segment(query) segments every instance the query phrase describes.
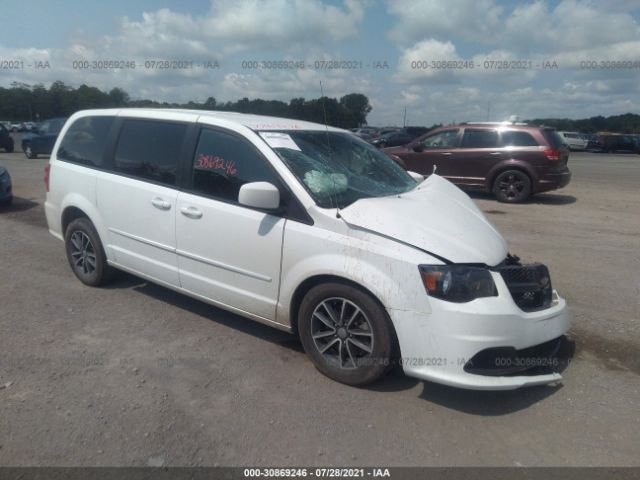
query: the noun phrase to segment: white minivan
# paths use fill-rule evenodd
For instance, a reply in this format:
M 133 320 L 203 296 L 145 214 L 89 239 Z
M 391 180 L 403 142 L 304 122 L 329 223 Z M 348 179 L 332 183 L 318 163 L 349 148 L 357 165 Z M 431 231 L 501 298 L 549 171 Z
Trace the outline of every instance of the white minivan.
M 524 265 L 508 252 L 504 239 L 465 193 L 435 173 L 426 179 L 403 170 L 394 160 L 349 132 L 309 122 L 236 113 L 161 109 L 115 109 L 77 112 L 67 121 L 59 136 L 46 169 L 46 216 L 51 234 L 65 242 L 68 261 L 79 281 L 94 287 L 111 280 L 115 270 L 122 270 L 221 308 L 295 334 L 318 369 L 331 378 L 350 385 L 363 385 L 374 381 L 399 362 L 407 375 L 453 386 L 474 389 L 510 389 L 559 381 L 556 352 L 570 323 L 565 302 L 552 287 L 547 268 L 541 264 Z

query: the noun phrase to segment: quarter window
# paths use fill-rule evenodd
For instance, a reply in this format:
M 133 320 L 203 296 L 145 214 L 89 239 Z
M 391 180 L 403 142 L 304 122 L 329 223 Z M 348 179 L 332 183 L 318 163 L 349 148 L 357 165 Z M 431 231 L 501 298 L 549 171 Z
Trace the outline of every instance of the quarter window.
M 502 141 L 504 146 L 522 147 L 525 146 L 538 146 L 538 143 L 529 133 L 521 131 L 502 131 Z
M 114 171 L 138 178 L 155 182 L 171 187 L 176 186 L 176 180 L 180 155 L 187 124 L 131 119 L 127 119 L 123 123 L 115 153 L 114 164 Z
M 103 163 L 103 155 L 108 135 L 115 117 L 111 116 L 94 116 L 90 117 L 83 117 L 75 121 L 67 131 L 58 150 L 57 155 L 58 159 L 89 166 L 100 167 Z
M 500 146 L 498 134 L 496 130 L 472 130 L 466 129 L 462 141 L 462 148 L 496 148 Z
M 193 166 L 192 187 L 195 192 L 237 204 L 240 187 L 245 183 L 261 181 L 268 182 L 278 186 L 280 182 L 265 160 L 252 145 L 235 135 L 217 130 L 203 129 L 196 150 Z

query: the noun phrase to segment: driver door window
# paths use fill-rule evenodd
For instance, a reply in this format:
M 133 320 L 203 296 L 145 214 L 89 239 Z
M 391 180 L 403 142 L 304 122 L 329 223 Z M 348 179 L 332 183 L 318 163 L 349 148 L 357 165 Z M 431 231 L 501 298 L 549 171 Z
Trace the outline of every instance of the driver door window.
M 449 130 L 443 131 L 433 135 L 429 136 L 422 140 L 422 146 L 426 149 L 441 149 L 454 148 L 458 147 L 458 132 L 460 132 L 456 129 L 454 130 Z

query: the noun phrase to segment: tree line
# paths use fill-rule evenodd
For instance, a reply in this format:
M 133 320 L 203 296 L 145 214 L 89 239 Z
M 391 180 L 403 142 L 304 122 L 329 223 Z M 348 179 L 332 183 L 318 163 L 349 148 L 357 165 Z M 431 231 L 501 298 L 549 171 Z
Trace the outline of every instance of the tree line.
M 61 81 L 55 81 L 48 89 L 42 84 L 31 85 L 13 82 L 9 88 L 0 87 L 0 121 L 36 121 L 56 117 L 66 117 L 79 110 L 98 108 L 138 107 L 155 108 L 182 108 L 202 110 L 218 110 L 267 115 L 324 123 L 325 119 L 329 125 L 344 128 L 353 128 L 367 124 L 366 118 L 371 109 L 368 98 L 361 93 L 350 93 L 338 99 L 326 97 L 307 99 L 300 97 L 291 99 L 288 103 L 284 101 L 243 98 L 237 101 L 219 102 L 213 97 L 209 97 L 204 103 L 190 101 L 184 104 L 164 102 L 142 99 L 132 100 L 126 92 L 119 88 L 114 88 L 107 92 L 84 84 L 77 88 L 67 85 Z
M 182 104 L 142 99 L 131 99 L 128 93 L 119 88 L 114 88 L 106 92 L 84 84 L 77 88 L 67 85 L 61 81 L 55 81 L 48 88 L 41 84 L 12 83 L 10 87 L 0 87 L 0 121 L 36 121 L 56 117 L 66 117 L 79 110 L 97 108 L 142 107 L 153 108 L 183 108 L 201 110 L 217 110 L 268 115 L 323 123 L 342 128 L 352 128 L 367 125 L 367 116 L 372 108 L 367 97 L 359 93 L 350 93 L 338 99 L 326 97 L 307 99 L 301 97 L 293 98 L 288 102 L 273 100 L 243 98 L 237 101 L 219 102 L 212 96 L 201 102 L 190 101 Z M 597 116 L 579 120 L 550 118 L 528 120 L 527 123 L 548 125 L 563 130 L 591 133 L 604 131 L 624 133 L 640 133 L 640 115 L 631 113 L 609 117 Z
M 602 116 L 596 116 L 585 119 L 574 120 L 572 119 L 557 119 L 551 118 L 528 120 L 527 123 L 550 126 L 562 131 L 575 131 L 583 133 L 609 132 L 616 133 L 640 133 L 640 115 L 631 113 L 606 117 Z

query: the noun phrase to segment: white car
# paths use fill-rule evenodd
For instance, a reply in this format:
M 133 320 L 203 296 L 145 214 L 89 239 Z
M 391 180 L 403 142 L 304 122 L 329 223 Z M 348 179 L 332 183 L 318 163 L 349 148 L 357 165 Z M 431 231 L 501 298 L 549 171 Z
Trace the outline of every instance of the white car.
M 588 143 L 588 139 L 584 135 L 577 132 L 558 131 L 558 133 L 564 142 L 569 148 L 571 150 L 586 150 Z
M 79 281 L 95 287 L 109 280 L 117 268 L 224 309 L 295 334 L 318 369 L 331 378 L 350 385 L 363 385 L 379 379 L 393 364 L 400 361 L 406 375 L 454 386 L 475 389 L 509 389 L 558 381 L 561 377 L 553 367 L 553 354 L 570 323 L 565 301 L 552 289 L 547 268 L 542 264 L 523 265 L 508 253 L 504 239 L 465 193 L 443 178 L 407 173 L 385 154 L 346 131 L 303 121 L 225 112 L 149 109 L 79 111 L 68 120 L 57 139 L 46 172 L 46 216 L 51 234 L 65 242 L 68 260 Z

